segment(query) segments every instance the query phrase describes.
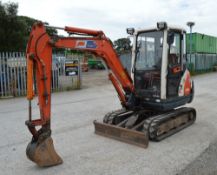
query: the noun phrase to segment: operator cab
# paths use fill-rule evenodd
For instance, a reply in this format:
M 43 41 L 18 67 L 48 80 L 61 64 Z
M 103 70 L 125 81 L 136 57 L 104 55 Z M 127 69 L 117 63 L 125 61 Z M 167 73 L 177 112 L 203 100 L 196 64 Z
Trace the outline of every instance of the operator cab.
M 147 108 L 148 107 L 161 110 L 170 110 L 187 103 L 191 101 L 193 97 L 192 83 L 190 79 L 190 75 L 186 67 L 185 40 L 185 30 L 178 28 L 172 27 L 168 27 L 165 22 L 160 22 L 162 23 L 158 23 L 156 28 L 134 31 L 134 38 L 133 59 L 132 77 L 134 81 L 135 89 L 135 96 L 140 105 Z M 189 93 L 184 93 L 186 86 L 187 82 Z

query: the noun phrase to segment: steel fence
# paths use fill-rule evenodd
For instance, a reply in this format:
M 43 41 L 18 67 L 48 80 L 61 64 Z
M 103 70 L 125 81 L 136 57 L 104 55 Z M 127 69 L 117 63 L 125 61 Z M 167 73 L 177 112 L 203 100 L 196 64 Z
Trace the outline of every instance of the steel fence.
M 26 85 L 27 74 L 26 61 L 25 54 L 20 52 L 7 52 L 5 53 L 0 53 L 0 98 L 11 97 L 22 96 L 26 95 L 26 91 L 27 83 Z M 76 76 L 70 77 L 65 76 L 65 55 L 63 54 L 53 54 L 52 61 L 52 81 L 51 85 L 52 91 L 60 91 L 77 88 L 80 88 L 80 85 L 81 77 L 79 77 L 80 73 Z M 80 71 L 80 66 L 78 68 Z

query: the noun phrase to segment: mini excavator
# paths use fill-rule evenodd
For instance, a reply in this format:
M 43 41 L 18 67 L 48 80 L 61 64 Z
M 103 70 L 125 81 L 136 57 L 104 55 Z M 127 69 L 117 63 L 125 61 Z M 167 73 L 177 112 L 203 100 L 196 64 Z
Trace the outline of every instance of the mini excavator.
M 158 22 L 154 28 L 136 30 L 133 28 L 128 28 L 127 33 L 133 37 L 132 62 L 131 73 L 128 73 L 121 63 L 115 50 L 111 42 L 102 31 L 71 27 L 60 28 L 60 27 L 49 26 L 41 22 L 38 22 L 33 25 L 28 42 L 26 53 L 27 63 L 27 98 L 29 102 L 29 117 L 26 124 L 32 136 L 32 140 L 28 145 L 26 151 L 27 157 L 38 165 L 44 167 L 57 165 L 63 162 L 60 156 L 56 153 L 51 136 L 51 77 L 52 55 L 52 48 L 67 48 L 91 53 L 103 59 L 109 69 L 108 76 L 116 90 L 122 106 L 120 110 L 113 111 L 105 115 L 102 122 L 94 121 L 95 133 L 101 135 L 146 148 L 148 147 L 149 140 L 159 141 L 193 124 L 196 118 L 196 109 L 182 106 L 191 102 L 194 96 L 194 85 L 186 65 L 186 48 L 185 43 L 186 35 L 186 31 L 181 28 L 168 26 L 166 22 Z M 34 97 L 35 91 L 37 88 L 38 103 L 40 111 L 40 116 L 37 120 L 32 118 L 31 105 L 31 101 Z M 69 37 L 59 36 L 49 36 L 46 30 L 48 28 L 55 28 L 69 33 Z

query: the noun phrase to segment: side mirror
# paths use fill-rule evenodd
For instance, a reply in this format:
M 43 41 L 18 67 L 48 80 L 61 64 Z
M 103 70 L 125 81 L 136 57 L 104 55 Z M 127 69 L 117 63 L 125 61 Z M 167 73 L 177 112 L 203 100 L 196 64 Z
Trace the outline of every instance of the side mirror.
M 142 43 L 140 39 L 137 43 L 137 47 L 136 45 L 137 50 L 141 48 L 142 44 Z
M 172 32 L 168 33 L 167 42 L 169 45 L 173 44 L 174 40 L 174 34 L 175 33 Z
M 132 73 L 134 73 L 136 72 L 136 63 L 135 61 L 132 67 L 132 71 L 131 69 Z

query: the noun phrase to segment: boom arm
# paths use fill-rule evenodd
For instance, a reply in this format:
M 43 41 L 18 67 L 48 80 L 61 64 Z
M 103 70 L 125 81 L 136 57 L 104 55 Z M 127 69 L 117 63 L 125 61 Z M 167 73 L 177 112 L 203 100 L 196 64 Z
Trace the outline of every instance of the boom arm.
M 29 101 L 30 106 L 29 109 L 29 119 L 26 123 L 35 140 L 37 140 L 41 131 L 36 131 L 35 126 L 42 126 L 42 132 L 47 131 L 50 133 L 50 124 L 51 102 L 51 83 L 52 49 L 53 47 L 60 48 L 69 48 L 75 50 L 88 51 L 93 53 L 103 58 L 108 67 L 111 69 L 112 73 L 109 73 L 109 77 L 118 93 L 118 95 L 123 106 L 127 106 L 126 94 L 134 92 L 134 87 L 131 79 L 129 75 L 120 62 L 116 53 L 112 46 L 111 42 L 109 40 L 102 31 L 91 30 L 71 27 L 59 28 L 57 29 L 62 29 L 69 33 L 73 34 L 82 35 L 86 35 L 81 37 L 58 37 L 51 37 L 47 34 L 46 29 L 43 23 L 40 22 L 33 25 L 29 40 L 28 42 L 26 54 L 27 58 L 27 98 Z M 40 112 L 40 118 L 32 121 L 31 112 L 31 101 L 34 97 L 33 82 L 34 72 L 35 72 Z

